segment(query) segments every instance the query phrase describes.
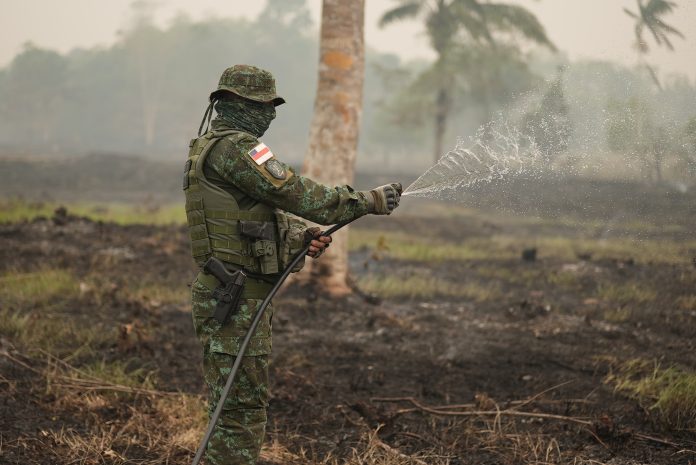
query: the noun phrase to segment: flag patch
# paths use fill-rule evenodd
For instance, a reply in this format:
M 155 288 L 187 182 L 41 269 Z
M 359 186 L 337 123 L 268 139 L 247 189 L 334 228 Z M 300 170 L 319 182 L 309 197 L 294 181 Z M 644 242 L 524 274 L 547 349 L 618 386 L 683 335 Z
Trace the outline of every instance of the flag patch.
M 270 149 L 263 143 L 259 143 L 258 145 L 248 152 L 249 156 L 254 160 L 257 165 L 260 165 L 272 158 L 273 154 Z

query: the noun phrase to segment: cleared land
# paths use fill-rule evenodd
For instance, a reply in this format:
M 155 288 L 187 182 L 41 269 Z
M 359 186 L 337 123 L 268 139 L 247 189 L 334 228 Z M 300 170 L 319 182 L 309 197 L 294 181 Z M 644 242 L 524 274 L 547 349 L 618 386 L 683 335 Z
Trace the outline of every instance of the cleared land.
M 290 286 L 276 302 L 270 419 L 264 463 L 465 464 L 696 464 L 696 233 L 696 196 L 621 184 L 576 184 L 562 196 L 550 193 L 538 207 L 554 214 L 537 216 L 515 216 L 410 200 L 391 218 L 362 218 L 351 231 L 351 262 L 358 286 L 381 301 L 372 305 L 357 296 L 338 302 Z M 176 223 L 176 209 L 150 207 L 166 213 L 159 225 L 137 224 L 152 216 L 144 207 L 81 204 L 76 211 L 105 221 L 52 213 L 53 204 L 6 203 L 1 208 L 6 221 L 0 228 L 0 451 L 1 463 L 189 463 L 205 424 L 199 350 L 190 323 L 187 285 L 194 275 L 184 228 Z M 492 193 L 479 193 L 481 202 L 509 203 L 523 212 L 525 199 L 539 199 L 539 191 L 531 190 L 513 199 L 495 199 Z M 523 250 L 536 248 L 535 261 L 521 260 Z M 40 213 L 44 218 L 18 221 Z M 598 208 L 573 208 L 584 203 Z

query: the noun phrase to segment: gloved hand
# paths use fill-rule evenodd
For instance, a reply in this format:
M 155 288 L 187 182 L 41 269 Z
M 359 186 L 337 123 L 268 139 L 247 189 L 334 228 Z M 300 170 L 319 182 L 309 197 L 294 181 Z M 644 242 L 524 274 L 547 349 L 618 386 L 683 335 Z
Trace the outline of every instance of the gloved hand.
M 402 191 L 402 187 L 400 183 L 392 183 L 371 190 L 365 193 L 365 195 L 368 200 L 368 212 L 373 214 L 382 215 L 387 215 L 389 214 L 398 207 Z
M 306 254 L 316 259 L 319 257 L 329 245 L 332 241 L 331 236 L 321 236 L 322 232 L 319 227 L 309 227 L 305 232 L 305 242 L 310 245 L 309 251 Z

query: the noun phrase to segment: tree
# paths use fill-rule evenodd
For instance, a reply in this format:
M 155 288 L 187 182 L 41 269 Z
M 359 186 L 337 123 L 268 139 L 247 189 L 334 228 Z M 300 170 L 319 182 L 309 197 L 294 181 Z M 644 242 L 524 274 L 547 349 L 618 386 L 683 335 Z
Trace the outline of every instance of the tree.
M 659 183 L 662 181 L 662 169 L 669 144 L 666 128 L 655 123 L 651 107 L 645 101 L 634 97 L 627 101 L 611 100 L 607 106 L 607 144 L 611 151 L 622 152 L 630 157 L 635 157 L 641 162 L 649 177 Z
M 671 51 L 675 49 L 670 39 L 670 35 L 674 35 L 684 39 L 683 34 L 673 27 L 665 23 L 662 17 L 667 14 L 671 13 L 677 6 L 676 2 L 668 0 L 636 0 L 638 9 L 638 12 L 633 12 L 624 7 L 624 12 L 635 20 L 634 32 L 636 41 L 635 46 L 640 60 L 649 72 L 658 88 L 662 88 L 656 72 L 654 68 L 645 61 L 645 57 L 649 51 L 648 43 L 644 36 L 645 28 L 651 33 L 658 47 L 659 46 L 664 46 Z
M 380 21 L 381 27 L 405 19 L 424 16 L 426 31 L 431 46 L 436 53 L 437 57 L 431 69 L 427 70 L 418 80 L 426 79 L 433 91 L 434 141 L 433 155 L 436 161 L 442 154 L 443 141 L 448 122 L 453 110 L 453 95 L 458 79 L 473 75 L 472 62 L 465 59 L 471 56 L 461 52 L 463 46 L 469 49 L 475 48 L 494 49 L 504 40 L 503 36 L 519 35 L 528 40 L 554 49 L 553 45 L 546 35 L 544 28 L 533 14 L 523 7 L 501 3 L 492 3 L 479 0 L 397 0 L 399 5 L 384 13 Z
M 571 131 L 571 125 L 569 117 L 568 108 L 563 89 L 563 70 L 560 69 L 558 75 L 546 91 L 538 108 L 526 114 L 524 118 L 523 126 L 532 137 L 537 145 L 544 153 L 547 159 L 562 152 L 567 149 Z
M 345 1 L 337 0 L 323 0 L 320 40 L 319 77 L 310 134 L 309 146 L 304 160 L 303 173 L 323 183 L 331 185 L 352 183 L 355 163 L 361 114 L 364 73 L 364 0 Z M 347 283 L 348 269 L 347 231 L 345 227 L 333 236 L 333 242 L 325 257 L 310 268 L 310 283 L 334 295 L 348 294 L 349 290 Z
M 696 174 L 696 115 L 687 122 L 682 131 L 684 157 L 689 173 Z
M 266 6 L 260 16 L 266 22 L 277 24 L 281 24 L 296 30 L 304 30 L 310 27 L 312 23 L 310 13 L 305 4 L 305 0 L 268 0 Z
M 162 33 L 155 26 L 152 19 L 156 5 L 152 0 L 137 0 L 131 4 L 135 15 L 134 25 L 125 42 L 125 46 L 129 53 L 131 65 L 138 78 L 143 128 L 143 135 L 145 146 L 150 150 L 155 140 L 163 87 L 166 76 L 166 69 L 167 53 L 172 51 L 164 46 Z
M 41 146 L 57 149 L 56 137 L 60 123 L 60 117 L 66 98 L 68 64 L 67 60 L 56 52 L 38 48 L 28 42 L 21 53 L 15 57 L 6 74 L 4 86 L 4 96 L 0 107 L 5 125 L 13 126 L 14 136 L 26 146 L 32 147 Z

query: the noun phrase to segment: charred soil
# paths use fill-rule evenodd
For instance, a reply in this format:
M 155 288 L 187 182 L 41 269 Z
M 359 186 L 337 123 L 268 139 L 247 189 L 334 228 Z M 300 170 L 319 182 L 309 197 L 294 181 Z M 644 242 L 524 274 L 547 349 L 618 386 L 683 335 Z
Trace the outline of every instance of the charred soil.
M 455 216 L 433 228 L 429 219 L 405 215 L 379 225 L 371 218 L 352 234 L 369 237 L 350 254 L 354 272 L 363 288 L 383 295 L 372 305 L 357 295 L 338 301 L 319 296 L 310 300 L 304 288 L 288 287 L 276 301 L 271 403 L 264 463 L 337 463 L 520 464 L 696 464 L 696 438 L 687 428 L 675 429 L 657 414 L 652 402 L 618 389 L 607 379 L 627 361 L 642 360 L 696 372 L 696 271 L 688 239 L 675 238 L 684 260 L 653 259 L 630 247 L 605 249 L 600 253 L 579 246 L 570 254 L 556 243 L 538 239 L 567 234 L 567 224 L 527 223 L 526 239 L 493 243 L 505 253 L 431 259 L 398 254 L 390 235 L 403 233 L 406 220 L 411 231 L 420 231 L 431 240 L 457 248 L 475 239 L 514 234 L 518 227 L 469 212 L 464 220 Z M 5 463 L 189 463 L 203 423 L 180 418 L 163 407 L 160 400 L 179 395 L 193 403 L 189 411 L 202 412 L 205 394 L 201 372 L 201 351 L 193 333 L 186 293 L 195 271 L 189 256 L 186 230 L 179 226 L 121 226 L 95 222 L 61 212 L 56 218 L 0 226 L 0 265 L 5 285 L 55 269 L 68 274 L 74 283 L 45 302 L 38 295 L 0 302 L 4 322 L 0 342 L 0 462 Z M 43 320 L 74 325 L 75 341 L 58 341 L 49 347 L 26 336 Z M 76 373 L 101 364 L 121 364 L 129 379 L 110 378 L 100 385 Z M 430 290 L 372 285 L 390 275 L 402 282 L 450 283 Z M 150 441 L 132 423 L 141 418 L 154 424 Z M 77 341 L 86 328 L 95 330 L 86 352 Z M 169 438 L 175 447 L 165 452 L 153 444 L 156 437 Z M 521 258 L 524 244 L 537 249 L 532 257 Z M 169 437 L 177 428 L 191 436 Z M 128 385 L 132 391 L 119 391 L 115 387 Z

